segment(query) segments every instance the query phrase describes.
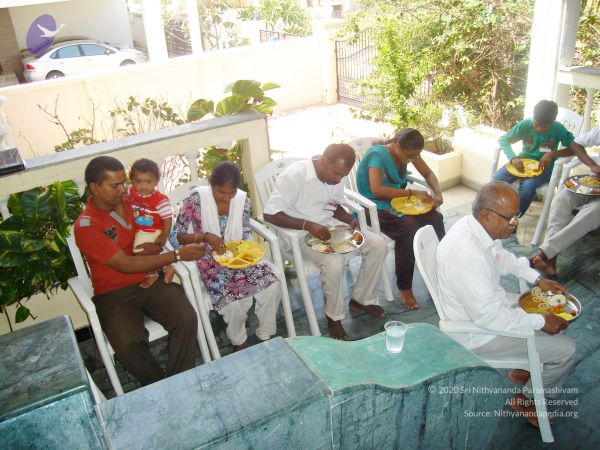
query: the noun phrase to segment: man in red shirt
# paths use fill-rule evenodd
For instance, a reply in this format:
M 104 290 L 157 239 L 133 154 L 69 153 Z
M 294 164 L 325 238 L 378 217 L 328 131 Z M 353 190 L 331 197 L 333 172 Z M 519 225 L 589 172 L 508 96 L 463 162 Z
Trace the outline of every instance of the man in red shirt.
M 126 178 L 123 165 L 113 157 L 101 156 L 90 161 L 85 171 L 85 179 L 91 194 L 86 209 L 81 213 L 74 226 L 76 242 L 89 265 L 94 293 L 93 299 L 101 325 L 118 358 L 127 370 L 144 386 L 169 376 L 194 367 L 197 347 L 197 316 L 179 284 L 166 284 L 162 278 L 148 288 L 142 288 L 140 284 L 148 271 L 155 270 L 179 260 L 191 261 L 203 256 L 204 245 L 190 245 L 173 252 L 150 255 L 133 256 L 134 220 L 131 204 L 124 198 Z M 169 353 L 168 364 L 165 372 L 150 352 L 147 332 L 144 326 L 144 314 L 160 323 L 169 333 Z M 143 244 L 145 250 L 155 243 Z

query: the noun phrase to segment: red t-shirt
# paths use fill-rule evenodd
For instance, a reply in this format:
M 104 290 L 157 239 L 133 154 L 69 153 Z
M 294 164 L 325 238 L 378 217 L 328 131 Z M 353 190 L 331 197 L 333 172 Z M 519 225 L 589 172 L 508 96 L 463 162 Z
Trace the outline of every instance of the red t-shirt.
M 147 196 L 141 196 L 131 184 L 128 188 L 128 192 L 133 210 L 136 230 L 150 231 L 163 230 L 163 220 L 173 217 L 173 209 L 167 196 L 156 190 L 151 194 Z
M 76 242 L 90 269 L 94 295 L 98 295 L 113 291 L 134 284 L 140 283 L 145 277 L 145 273 L 126 274 L 112 268 L 105 263 L 120 250 L 124 251 L 127 255 L 132 255 L 132 249 L 135 235 L 133 211 L 131 205 L 125 198 L 122 200 L 126 217 L 125 221 L 115 212 L 110 212 L 97 208 L 89 197 L 86 209 L 80 215 L 74 225 L 74 233 Z

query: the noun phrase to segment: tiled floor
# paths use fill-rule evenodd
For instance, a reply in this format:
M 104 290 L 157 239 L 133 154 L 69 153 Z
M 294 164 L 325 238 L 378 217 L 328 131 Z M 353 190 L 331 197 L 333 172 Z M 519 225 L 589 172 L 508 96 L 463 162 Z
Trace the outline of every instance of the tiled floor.
M 542 444 L 538 431 L 528 425 L 525 419 L 502 417 L 492 441 L 491 449 L 520 448 L 533 449 L 550 447 L 564 449 L 583 449 L 600 448 L 600 434 L 598 423 L 597 406 L 600 402 L 600 331 L 600 303 L 597 298 L 600 288 L 600 233 L 596 232 L 589 235 L 559 258 L 558 267 L 560 279 L 583 304 L 583 314 L 566 330 L 578 343 L 578 362 L 565 387 L 570 388 L 572 392 L 559 398 L 571 401 L 571 405 L 560 405 L 558 410 L 576 417 L 558 418 L 553 426 L 555 442 L 552 446 Z M 414 288 L 420 307 L 417 311 L 407 311 L 398 300 L 383 305 L 389 315 L 386 319 L 378 320 L 367 316 L 363 313 L 353 314 L 347 313 L 343 323 L 351 339 L 361 339 L 382 331 L 385 321 L 395 319 L 409 323 L 418 322 L 437 323 L 438 318 L 431 300 L 418 273 L 415 277 Z M 445 192 L 445 202 L 442 208 L 448 229 L 458 218 L 469 213 L 474 192 L 464 187 L 457 187 Z M 110 397 L 114 396 L 93 342 L 88 340 L 80 345 L 87 366 L 100 388 Z M 506 240 L 505 246 L 515 253 L 529 255 L 533 250 L 529 244 L 536 224 L 537 215 L 529 214 L 522 219 L 518 234 Z M 289 282 L 294 312 L 294 319 L 298 335 L 309 335 L 305 314 L 293 278 Z M 321 330 L 326 331 L 326 323 L 322 308 L 323 302 L 319 280 L 315 277 L 310 282 Z M 229 354 L 232 350 L 225 336 L 223 321 L 215 315 L 213 325 L 223 355 Z M 119 366 L 118 370 L 126 391 L 137 388 L 137 384 Z M 153 350 L 164 364 L 166 358 L 166 339 L 153 344 Z M 356 272 L 358 262 L 355 257 L 347 276 L 348 285 L 352 285 L 352 274 Z M 256 327 L 256 322 L 251 310 L 248 328 L 250 334 Z M 284 322 L 281 318 L 278 322 L 278 334 L 285 336 Z M 392 274 L 393 258 L 388 258 L 388 268 Z M 249 338 L 249 344 L 256 344 L 256 338 Z M 514 387 L 506 380 L 506 388 L 510 390 Z M 539 205 L 534 204 L 531 212 L 535 212 Z M 445 443 L 440 443 L 440 448 L 446 448 Z

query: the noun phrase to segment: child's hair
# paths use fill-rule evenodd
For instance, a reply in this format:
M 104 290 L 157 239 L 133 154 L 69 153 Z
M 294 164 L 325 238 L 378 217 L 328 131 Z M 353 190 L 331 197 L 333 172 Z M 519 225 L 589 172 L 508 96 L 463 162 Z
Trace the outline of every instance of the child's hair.
M 382 143 L 385 144 L 398 143 L 401 148 L 408 150 L 419 150 L 423 149 L 425 143 L 424 138 L 421 133 L 417 130 L 412 128 L 405 128 L 398 131 L 394 137 Z
M 551 125 L 555 120 L 557 116 L 558 112 L 558 107 L 556 103 L 552 101 L 546 100 L 542 100 L 535 105 L 533 113 L 533 118 L 538 124 L 543 125 Z
M 140 173 L 149 173 L 153 174 L 158 181 L 160 178 L 160 171 L 158 165 L 154 161 L 144 158 L 135 161 L 131 167 L 130 172 L 130 179 L 133 180 L 133 176 L 136 171 Z
M 224 186 L 228 185 L 239 188 L 241 179 L 240 170 L 236 164 L 230 161 L 222 161 L 215 165 L 209 177 L 209 183 L 213 186 Z

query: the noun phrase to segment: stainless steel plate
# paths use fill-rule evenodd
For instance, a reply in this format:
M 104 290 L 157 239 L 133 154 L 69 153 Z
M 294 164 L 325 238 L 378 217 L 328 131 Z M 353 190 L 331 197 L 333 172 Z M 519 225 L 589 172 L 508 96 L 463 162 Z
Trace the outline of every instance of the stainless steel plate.
M 540 302 L 536 302 L 533 297 L 532 291 L 531 290 L 521 295 L 519 300 L 519 304 L 526 312 L 542 314 L 547 313 L 551 313 L 560 314 L 551 308 L 554 307 L 545 308 L 540 306 Z M 563 294 L 566 300 L 566 304 L 564 306 L 564 313 L 571 314 L 574 320 L 581 315 L 582 307 L 578 299 L 568 292 L 564 292 Z M 552 297 L 554 294 L 549 291 L 543 292 L 548 298 Z
M 337 226 L 331 227 L 329 229 L 331 236 L 330 240 L 326 241 L 322 241 L 309 233 L 305 237 L 305 243 L 313 250 L 319 253 L 328 254 L 344 254 L 352 252 L 356 250 L 362 246 L 364 242 L 364 236 L 359 230 L 355 230 L 346 225 L 341 225 Z
M 600 196 L 600 185 L 596 186 L 589 182 L 592 180 L 597 179 L 597 177 L 593 175 L 577 175 L 566 178 L 564 182 L 564 187 L 571 192 L 581 195 L 590 196 Z

